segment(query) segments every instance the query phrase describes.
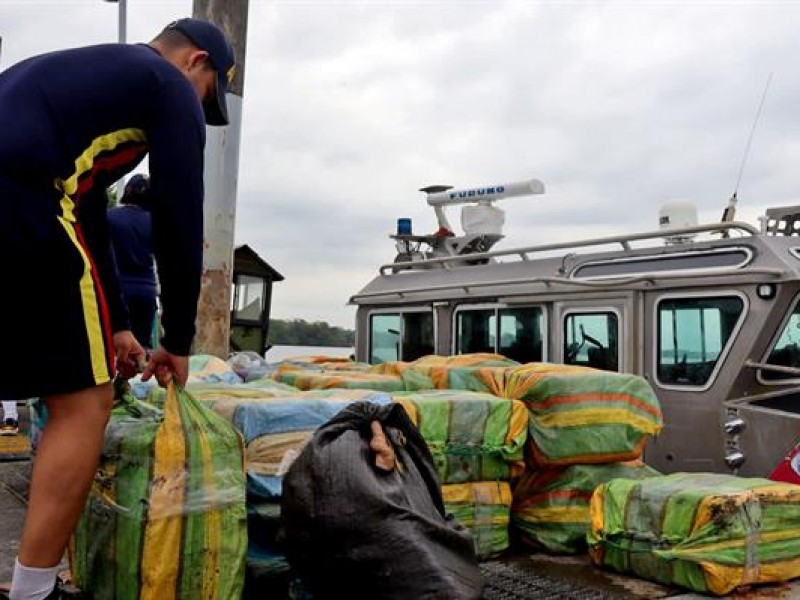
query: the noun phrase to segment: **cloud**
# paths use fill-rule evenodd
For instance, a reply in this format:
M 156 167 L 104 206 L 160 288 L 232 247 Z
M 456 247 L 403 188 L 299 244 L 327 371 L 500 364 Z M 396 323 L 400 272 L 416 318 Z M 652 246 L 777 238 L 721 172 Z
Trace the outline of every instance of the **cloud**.
M 237 214 L 236 242 L 249 244 L 287 278 L 274 289 L 273 314 L 284 318 L 325 319 L 339 326 L 353 326 L 353 309 L 344 303 L 396 254 L 389 235 L 399 217 L 411 217 L 417 232 L 434 231 L 435 219 L 418 187 L 438 182 L 462 187 L 538 177 L 547 184 L 546 196 L 505 201 L 507 247 L 657 228 L 660 205 L 677 198 L 692 200 L 704 218 L 717 220 L 736 185 L 745 147 L 768 76 L 774 74 L 739 185 L 740 215 L 752 219 L 770 205 L 795 203 L 800 195 L 800 72 L 795 59 L 800 53 L 800 4 L 783 2 L 475 1 L 250 1 Z M 0 0 L 0 35 L 4 36 L 2 65 L 55 48 L 116 39 L 116 6 L 100 1 L 52 2 Z M 130 40 L 148 40 L 164 23 L 191 12 L 190 1 L 129 0 Z M 458 224 L 458 209 L 450 209 L 450 221 Z

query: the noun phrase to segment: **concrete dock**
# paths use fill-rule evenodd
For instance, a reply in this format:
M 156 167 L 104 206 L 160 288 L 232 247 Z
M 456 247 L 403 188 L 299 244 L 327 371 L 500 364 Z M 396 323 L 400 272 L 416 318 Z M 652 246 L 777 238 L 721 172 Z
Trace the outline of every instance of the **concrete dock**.
M 0 520 L 2 528 L 0 534 L 0 582 L 10 580 L 14 562 L 16 556 L 24 519 L 31 464 L 30 459 L 0 462 Z

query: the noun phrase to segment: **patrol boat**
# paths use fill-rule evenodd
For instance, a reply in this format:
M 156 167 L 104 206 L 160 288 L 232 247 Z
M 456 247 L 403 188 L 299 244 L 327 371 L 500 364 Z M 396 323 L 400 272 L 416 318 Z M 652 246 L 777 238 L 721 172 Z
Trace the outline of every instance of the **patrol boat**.
M 800 426 L 800 205 L 768 209 L 757 226 L 733 220 L 729 209 L 721 221 L 699 225 L 695 208 L 684 202 L 663 206 L 657 230 L 505 249 L 492 249 L 503 237 L 504 211 L 494 204 L 504 198 L 545 193 L 545 185 L 535 180 L 458 190 L 442 185 L 422 189 L 437 215 L 439 230 L 433 235 L 414 235 L 408 219 L 400 219 L 394 239 L 398 252 L 394 262 L 380 266 L 378 275 L 349 300 L 356 306 L 356 360 L 374 363 L 393 360 L 411 361 L 423 355 L 495 352 L 521 362 L 555 362 L 639 374 L 653 385 L 663 408 L 665 428 L 646 448 L 645 462 L 663 472 L 730 472 L 743 476 L 768 476 L 797 442 Z M 463 235 L 454 235 L 444 208 L 461 204 Z

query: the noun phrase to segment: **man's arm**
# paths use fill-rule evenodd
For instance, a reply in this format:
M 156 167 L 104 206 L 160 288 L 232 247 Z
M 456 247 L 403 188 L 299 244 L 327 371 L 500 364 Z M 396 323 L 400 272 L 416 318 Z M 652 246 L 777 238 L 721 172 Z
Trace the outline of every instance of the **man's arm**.
M 205 128 L 201 108 L 195 93 L 185 80 L 164 82 L 154 100 L 153 120 L 147 133 L 150 147 L 150 174 L 151 178 L 153 241 L 161 288 L 163 338 L 160 344 L 171 354 L 181 356 L 189 354 L 195 331 L 195 322 L 202 270 L 203 216 L 203 154 L 205 142 Z

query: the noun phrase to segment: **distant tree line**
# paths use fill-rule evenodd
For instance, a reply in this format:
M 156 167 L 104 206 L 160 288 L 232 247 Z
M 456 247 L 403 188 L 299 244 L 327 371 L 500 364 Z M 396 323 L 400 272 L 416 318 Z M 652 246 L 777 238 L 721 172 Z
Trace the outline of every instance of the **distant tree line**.
M 332 326 L 325 322 L 310 322 L 300 319 L 286 320 L 270 319 L 269 326 L 268 341 L 269 345 L 295 345 L 316 346 L 349 347 L 354 346 L 354 331 Z

